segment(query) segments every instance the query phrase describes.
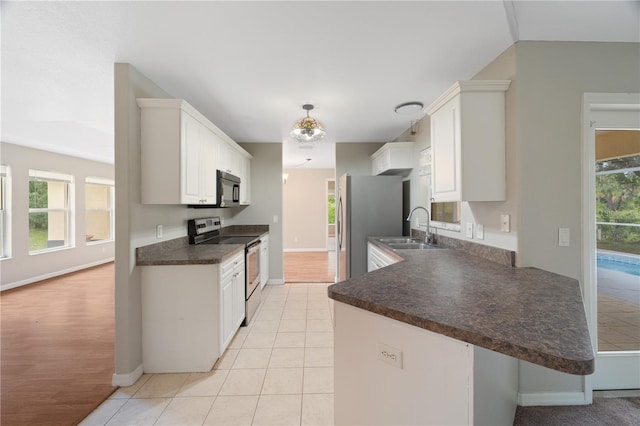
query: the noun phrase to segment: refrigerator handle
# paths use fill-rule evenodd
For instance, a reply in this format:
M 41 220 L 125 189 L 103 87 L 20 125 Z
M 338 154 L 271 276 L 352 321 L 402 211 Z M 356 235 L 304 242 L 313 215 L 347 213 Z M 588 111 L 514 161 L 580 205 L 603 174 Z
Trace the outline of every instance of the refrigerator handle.
M 339 255 L 342 245 L 342 199 L 339 195 L 338 206 L 337 231 L 337 237 L 338 235 L 337 244 L 337 249 L 338 253 L 337 254 Z

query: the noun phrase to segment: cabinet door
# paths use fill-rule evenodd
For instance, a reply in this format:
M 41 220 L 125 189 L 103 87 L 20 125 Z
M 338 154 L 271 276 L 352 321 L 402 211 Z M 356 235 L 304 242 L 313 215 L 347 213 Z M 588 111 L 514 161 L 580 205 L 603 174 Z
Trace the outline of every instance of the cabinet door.
M 431 116 L 432 164 L 432 199 L 437 202 L 454 201 L 460 201 L 461 196 L 460 179 L 461 154 L 460 113 L 460 98 L 456 96 Z
M 199 204 L 202 198 L 200 190 L 201 170 L 201 155 L 202 125 L 189 114 L 182 112 L 181 117 L 181 130 L 182 134 L 181 149 L 181 204 Z
M 234 276 L 234 317 L 233 315 L 234 333 L 239 328 L 245 317 L 245 264 L 244 261 L 236 265 Z
M 221 351 L 225 350 L 234 335 L 234 321 L 233 314 L 235 302 L 234 301 L 234 277 L 231 275 L 222 281 L 221 284 Z
M 240 193 L 240 204 L 245 205 L 249 205 L 251 200 L 250 197 L 250 159 L 241 155 L 240 157 L 241 163 L 240 175 L 241 180 Z
M 216 157 L 217 169 L 218 169 L 224 172 L 230 173 L 229 159 L 229 155 L 230 149 L 227 143 L 219 137 L 216 141 Z
M 260 285 L 262 289 L 267 283 L 269 278 L 269 244 L 268 237 L 263 237 L 261 240 L 261 246 L 260 267 L 261 281 Z
M 202 174 L 202 198 L 205 204 L 214 204 L 216 201 L 217 186 L 216 181 L 216 141 L 213 132 L 203 126 L 202 151 L 201 160 Z

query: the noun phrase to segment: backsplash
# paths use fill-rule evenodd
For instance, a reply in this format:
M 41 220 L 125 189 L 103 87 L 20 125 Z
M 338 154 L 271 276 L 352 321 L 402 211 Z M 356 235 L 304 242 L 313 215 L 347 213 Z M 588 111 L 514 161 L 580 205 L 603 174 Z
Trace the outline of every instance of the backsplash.
M 507 266 L 514 267 L 515 265 L 515 252 L 508 250 L 484 245 L 459 239 L 452 238 L 440 235 L 436 235 L 436 245 L 461 251 L 480 257 L 487 260 Z M 411 229 L 411 235 L 417 237 L 424 238 L 425 232 L 421 230 Z

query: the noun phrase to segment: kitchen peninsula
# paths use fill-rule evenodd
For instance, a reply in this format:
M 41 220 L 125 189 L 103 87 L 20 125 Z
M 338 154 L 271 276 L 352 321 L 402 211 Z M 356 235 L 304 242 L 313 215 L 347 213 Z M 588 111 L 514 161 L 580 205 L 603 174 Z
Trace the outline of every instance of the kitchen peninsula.
M 570 374 L 587 375 L 594 371 L 594 356 L 590 341 L 579 284 L 576 280 L 534 268 L 515 268 L 486 260 L 459 250 L 433 249 L 397 251 L 405 260 L 329 287 L 329 297 L 335 300 L 335 424 L 512 424 L 517 400 L 517 358 Z M 370 242 L 382 249 L 391 251 L 382 243 L 370 237 Z

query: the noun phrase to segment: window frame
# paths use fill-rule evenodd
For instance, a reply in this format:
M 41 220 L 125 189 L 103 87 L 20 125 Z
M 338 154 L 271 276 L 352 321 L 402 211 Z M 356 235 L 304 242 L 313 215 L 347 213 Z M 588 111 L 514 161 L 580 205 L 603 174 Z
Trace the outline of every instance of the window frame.
M 7 165 L 0 165 L 0 249 L 0 261 L 12 258 L 11 257 L 11 174 L 11 167 Z
M 85 245 L 90 246 L 113 242 L 115 239 L 115 181 L 111 179 L 90 176 L 85 178 L 85 235 L 88 235 L 89 230 L 87 228 L 87 214 L 92 211 L 109 211 L 109 238 L 93 241 L 87 241 L 85 236 Z M 90 185 L 108 187 L 109 207 L 105 209 L 87 208 L 87 188 Z
M 28 208 L 29 223 L 31 213 L 39 213 L 62 212 L 66 214 L 64 214 L 66 225 L 66 234 L 65 236 L 67 243 L 61 246 L 48 247 L 43 249 L 33 250 L 29 247 L 29 255 L 36 255 L 75 248 L 75 232 L 73 214 L 75 195 L 74 176 L 69 174 L 33 169 L 29 169 L 29 182 L 33 181 L 46 182 L 61 182 L 66 184 L 66 208 Z M 31 245 L 31 235 L 28 236 L 29 246 Z M 30 191 L 26 196 L 31 196 Z

